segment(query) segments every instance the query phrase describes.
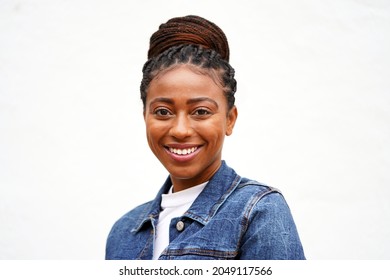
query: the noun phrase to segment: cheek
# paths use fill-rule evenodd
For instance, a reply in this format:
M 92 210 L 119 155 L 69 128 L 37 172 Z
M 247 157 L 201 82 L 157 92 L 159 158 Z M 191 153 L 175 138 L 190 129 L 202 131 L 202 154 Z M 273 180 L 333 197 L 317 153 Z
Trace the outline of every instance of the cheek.
M 145 119 L 145 124 L 147 140 L 151 149 L 157 149 L 159 144 L 162 140 L 167 134 L 169 127 L 168 123 L 154 120 L 152 119 Z
M 147 139 L 149 143 L 151 143 L 157 141 L 162 131 L 161 127 L 159 126 L 155 123 L 151 121 L 147 121 L 147 119 L 145 123 Z
M 200 124 L 195 127 L 195 130 L 201 135 L 205 138 L 206 138 L 211 142 L 222 142 L 226 133 L 226 122 L 221 118 L 216 118 L 209 121 Z

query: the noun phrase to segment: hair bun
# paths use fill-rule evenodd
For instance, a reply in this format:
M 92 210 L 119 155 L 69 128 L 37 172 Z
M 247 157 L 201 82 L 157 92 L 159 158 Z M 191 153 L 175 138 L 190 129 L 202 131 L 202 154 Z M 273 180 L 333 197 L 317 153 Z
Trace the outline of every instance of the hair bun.
M 148 59 L 149 59 L 158 55 L 171 47 L 186 44 L 192 44 L 199 45 L 205 48 L 213 50 L 220 54 L 224 60 L 229 61 L 229 48 L 227 39 L 223 31 L 215 24 L 199 16 L 189 15 L 190 16 L 172 18 L 165 23 L 160 25 L 158 30 L 151 36 L 148 54 Z

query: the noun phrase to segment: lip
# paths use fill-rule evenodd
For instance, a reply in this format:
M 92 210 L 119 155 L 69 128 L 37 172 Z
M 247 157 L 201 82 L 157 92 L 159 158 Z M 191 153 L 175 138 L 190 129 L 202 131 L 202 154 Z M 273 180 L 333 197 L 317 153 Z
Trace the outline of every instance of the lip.
M 181 163 L 190 161 L 195 158 L 202 148 L 202 145 L 192 144 L 171 144 L 173 145 L 168 145 L 164 146 L 165 150 L 167 153 L 174 161 L 181 162 Z M 177 149 L 188 149 L 193 148 L 196 147 L 196 150 L 193 152 L 189 154 L 183 155 L 185 154 L 178 155 L 180 154 L 176 154 L 170 151 L 170 148 Z

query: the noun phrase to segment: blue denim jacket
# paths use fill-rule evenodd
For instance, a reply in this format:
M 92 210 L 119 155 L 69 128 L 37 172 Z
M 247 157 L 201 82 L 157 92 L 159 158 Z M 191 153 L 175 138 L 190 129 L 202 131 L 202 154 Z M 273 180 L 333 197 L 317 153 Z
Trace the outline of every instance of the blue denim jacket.
M 189 209 L 185 212 L 183 216 L 172 219 L 170 226 L 170 244 L 162 253 L 159 259 L 166 260 L 188 260 L 253 259 L 305 259 L 303 250 L 292 215 L 286 202 L 278 190 L 241 177 L 223 161 L 221 166 Z M 161 194 L 166 193 L 171 186 L 169 177 L 154 200 L 139 206 L 126 214 L 115 223 L 108 236 L 106 248 L 106 259 L 152 259 L 153 251 L 154 235 L 160 211 Z

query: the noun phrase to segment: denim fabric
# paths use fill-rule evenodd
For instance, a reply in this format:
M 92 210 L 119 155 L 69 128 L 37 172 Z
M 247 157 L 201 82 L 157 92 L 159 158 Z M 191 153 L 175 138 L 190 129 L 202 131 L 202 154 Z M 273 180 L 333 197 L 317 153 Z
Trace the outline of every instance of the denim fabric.
M 241 177 L 223 161 L 221 166 L 189 209 L 183 216 L 172 219 L 170 226 L 170 244 L 162 253 L 159 259 L 164 260 L 186 260 L 249 259 L 305 259 L 303 249 L 289 208 L 283 197 L 277 189 Z M 115 223 L 107 239 L 106 254 L 106 259 L 152 259 L 153 251 L 154 234 L 160 210 L 161 194 L 167 192 L 171 185 L 169 177 L 154 200 L 139 206 L 126 214 Z

